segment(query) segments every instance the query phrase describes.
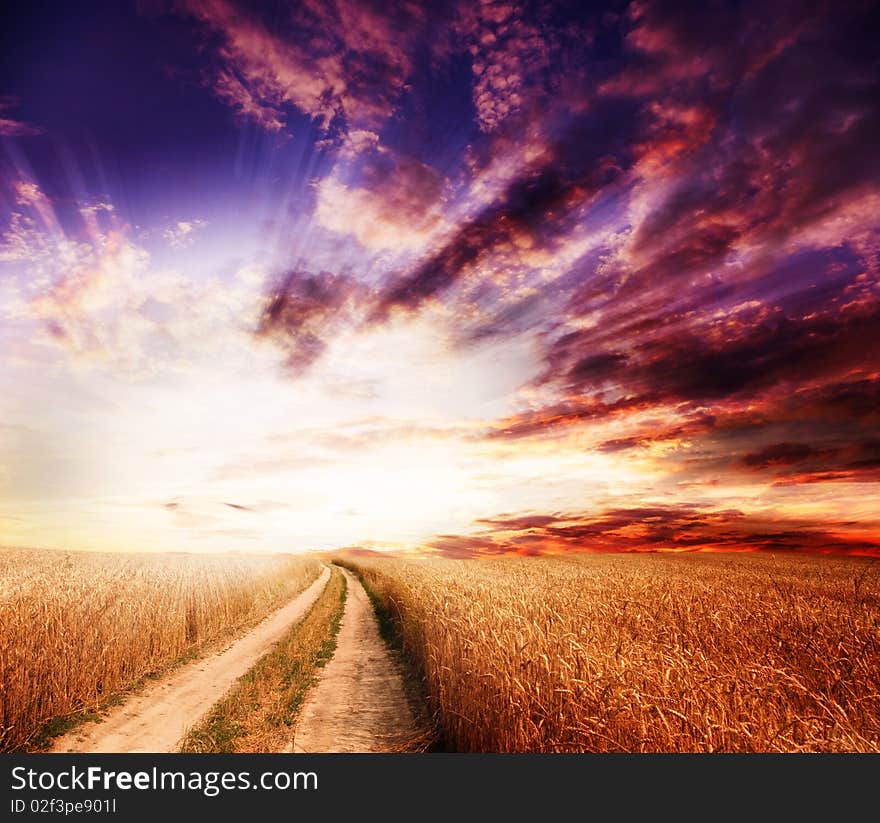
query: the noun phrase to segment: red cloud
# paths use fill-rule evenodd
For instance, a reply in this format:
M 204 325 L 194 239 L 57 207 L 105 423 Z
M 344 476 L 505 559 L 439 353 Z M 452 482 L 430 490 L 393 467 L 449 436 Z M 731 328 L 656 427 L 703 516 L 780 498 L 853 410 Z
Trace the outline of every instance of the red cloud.
M 282 108 L 286 103 L 328 124 L 340 116 L 349 124 L 373 125 L 388 117 L 412 67 L 410 54 L 416 33 L 422 30 L 424 15 L 417 5 L 405 4 L 380 9 L 354 0 L 298 3 L 290 7 L 288 20 L 265 22 L 258 12 L 232 0 L 183 0 L 180 7 L 220 37 L 218 52 L 222 65 L 212 81 L 216 93 L 244 116 L 251 118 L 270 131 L 280 130 L 283 120 Z
M 846 532 L 850 524 L 825 524 L 821 527 L 812 527 L 793 520 L 762 520 L 748 517 L 735 510 L 716 510 L 682 504 L 670 506 L 648 506 L 611 509 L 591 514 L 507 515 L 476 521 L 483 529 L 475 535 L 442 535 L 429 543 L 428 550 L 452 557 L 512 554 L 549 554 L 577 551 L 754 551 L 763 550 L 880 555 L 880 529 L 875 529 L 874 537 L 850 536 Z

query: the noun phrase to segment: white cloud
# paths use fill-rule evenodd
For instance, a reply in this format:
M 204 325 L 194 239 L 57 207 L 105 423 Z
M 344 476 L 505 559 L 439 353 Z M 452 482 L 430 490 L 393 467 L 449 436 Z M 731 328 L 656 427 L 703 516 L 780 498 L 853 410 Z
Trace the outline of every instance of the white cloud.
M 162 234 L 171 246 L 178 248 L 183 248 L 193 244 L 195 233 L 203 229 L 208 225 L 207 221 L 199 219 L 192 219 L 194 220 L 180 221 L 176 222 L 173 226 L 165 229 Z
M 446 227 L 442 212 L 444 204 L 444 182 L 429 166 L 411 158 L 395 157 L 384 151 L 365 166 L 367 179 L 362 186 L 347 185 L 335 175 L 328 176 L 318 184 L 315 220 L 319 225 L 336 233 L 353 235 L 363 247 L 371 250 L 414 251 L 424 248 L 435 235 Z
M 0 264 L 6 273 L 2 280 L 2 315 L 6 321 L 33 327 L 16 338 L 19 355 L 29 346 L 36 361 L 41 359 L 34 346 L 64 352 L 71 363 L 84 364 L 116 376 L 141 377 L 161 371 L 187 369 L 194 360 L 215 356 L 219 349 L 250 342 L 242 311 L 258 312 L 259 284 L 239 277 L 225 284 L 212 277 L 193 277 L 184 272 L 158 267 L 147 249 L 117 217 L 113 204 L 104 200 L 77 206 L 83 222 L 76 236 L 62 232 L 50 200 L 35 182 L 20 180 L 12 185 L 19 211 L 13 212 L 8 228 L 0 240 Z M 177 221 L 162 234 L 175 247 L 187 246 L 207 222 L 197 219 Z

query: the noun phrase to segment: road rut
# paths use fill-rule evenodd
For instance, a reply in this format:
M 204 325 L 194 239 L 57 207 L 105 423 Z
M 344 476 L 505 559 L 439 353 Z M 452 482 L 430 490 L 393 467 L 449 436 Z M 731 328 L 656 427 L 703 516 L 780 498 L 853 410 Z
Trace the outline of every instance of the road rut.
M 382 752 L 411 750 L 424 733 L 415 719 L 408 703 L 401 674 L 380 635 L 377 619 L 363 586 L 349 570 L 343 569 L 347 582 L 347 597 L 334 656 L 322 671 L 318 682 L 308 694 L 296 724 L 294 738 L 287 750 L 297 752 Z
M 115 753 L 175 751 L 185 734 L 228 690 L 238 678 L 246 672 L 281 638 L 291 625 L 303 617 L 322 592 L 331 572 L 325 567 L 316 581 L 292 600 L 270 615 L 254 628 L 220 652 L 181 666 L 166 677 L 153 683 L 112 710 L 99 722 L 86 724 L 57 739 L 52 747 L 53 752 Z

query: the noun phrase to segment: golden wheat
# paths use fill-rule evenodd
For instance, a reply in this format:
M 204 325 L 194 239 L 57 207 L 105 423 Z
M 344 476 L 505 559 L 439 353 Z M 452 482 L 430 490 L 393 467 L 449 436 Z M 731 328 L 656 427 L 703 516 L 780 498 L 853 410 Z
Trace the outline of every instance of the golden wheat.
M 310 558 L 266 556 L 262 557 L 75 553 L 0 549 L 0 752 L 27 748 L 48 721 L 100 707 L 107 699 L 204 644 L 250 625 L 303 589 L 317 576 L 321 564 Z
M 398 626 L 407 653 L 420 668 L 439 729 L 448 747 L 465 751 L 603 752 L 608 751 L 880 751 L 880 564 L 865 558 L 704 555 L 587 555 L 540 559 L 434 560 L 358 559 L 351 562 Z

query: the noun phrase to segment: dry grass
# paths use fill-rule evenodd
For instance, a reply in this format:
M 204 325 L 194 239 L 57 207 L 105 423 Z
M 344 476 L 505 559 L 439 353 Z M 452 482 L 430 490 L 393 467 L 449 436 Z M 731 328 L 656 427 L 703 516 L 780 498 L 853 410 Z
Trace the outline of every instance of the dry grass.
M 255 666 L 239 679 L 229 694 L 216 704 L 205 719 L 187 734 L 179 750 L 183 752 L 281 752 L 292 739 L 292 726 L 300 710 L 305 694 L 314 681 L 318 670 L 330 660 L 336 647 L 336 637 L 341 622 L 346 596 L 346 581 L 339 569 L 334 567 L 326 587 L 307 615 L 282 638 L 274 649 L 259 660 Z
M 204 645 L 251 625 L 310 584 L 319 573 L 320 563 L 310 558 L 73 553 L 0 549 L 0 752 L 33 747 L 46 730 L 47 723 L 97 709 L 145 677 L 194 652 Z
M 407 653 L 421 670 L 440 731 L 449 748 L 465 751 L 609 752 L 776 751 L 880 751 L 880 564 L 867 559 L 760 555 L 582 555 L 563 558 L 471 560 L 430 560 L 358 559 L 352 563 L 397 623 Z

